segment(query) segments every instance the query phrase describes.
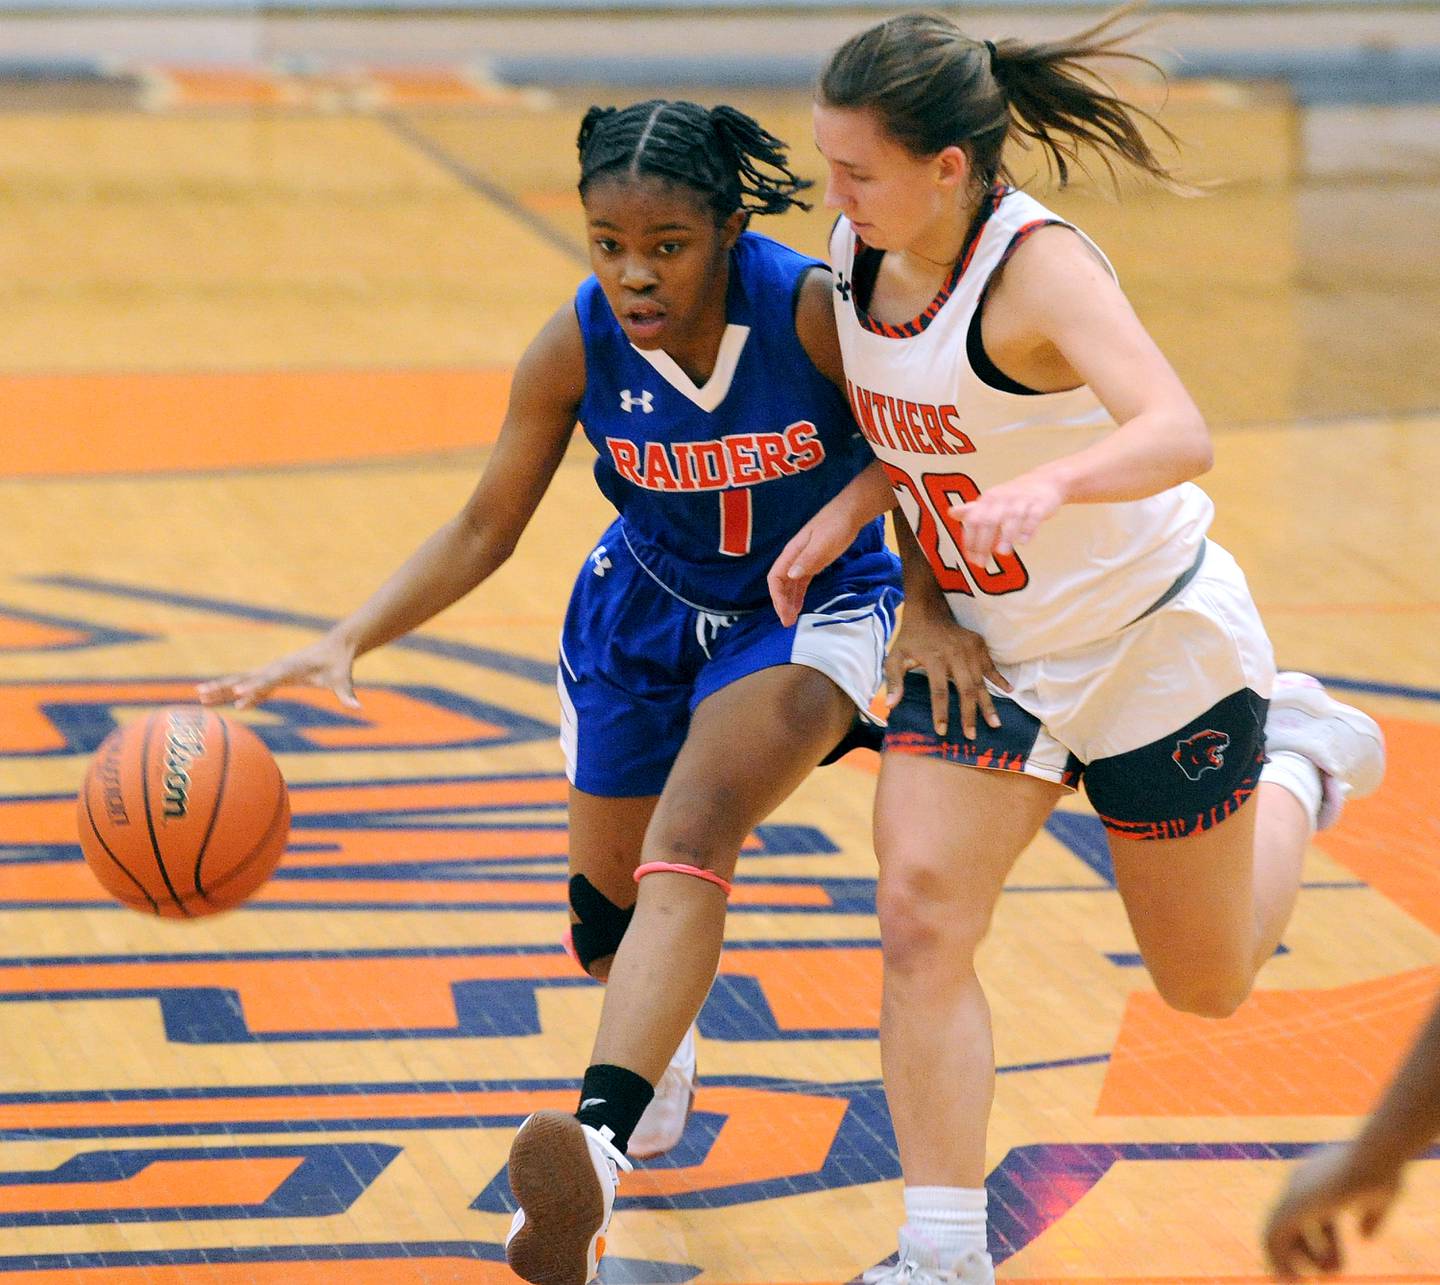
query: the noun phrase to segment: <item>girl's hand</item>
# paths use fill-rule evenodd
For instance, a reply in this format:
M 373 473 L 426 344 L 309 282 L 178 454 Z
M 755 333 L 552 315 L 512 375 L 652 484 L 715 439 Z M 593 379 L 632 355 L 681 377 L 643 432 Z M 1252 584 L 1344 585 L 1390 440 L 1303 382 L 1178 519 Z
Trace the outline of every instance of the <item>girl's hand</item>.
M 855 540 L 856 531 L 852 520 L 832 505 L 821 510 L 789 541 L 772 566 L 767 577 L 772 602 L 781 623 L 787 627 L 793 625 L 800 615 L 806 593 L 813 578 L 843 554 Z
M 952 504 L 948 513 L 962 524 L 963 536 L 961 552 L 968 562 L 977 567 L 986 568 L 994 557 L 1007 555 L 1032 538 L 1042 523 L 1061 507 L 1063 497 L 1058 485 L 1030 473 L 988 489 L 973 502 Z
M 1263 1238 L 1269 1263 L 1281 1280 L 1296 1281 L 1303 1271 L 1339 1272 L 1343 1266 L 1343 1248 L 1337 1227 L 1339 1213 L 1348 1208 L 1356 1215 L 1362 1236 L 1369 1238 L 1377 1232 L 1400 1189 L 1398 1175 L 1392 1171 L 1366 1172 L 1358 1162 L 1358 1153 L 1353 1144 L 1325 1148 L 1310 1155 L 1292 1174 L 1288 1186 L 1270 1215 Z
M 361 708 L 353 687 L 352 671 L 355 655 L 353 646 L 328 633 L 324 638 L 253 671 L 224 677 L 200 684 L 196 689 L 200 703 L 207 706 L 230 704 L 242 709 L 258 704 L 278 687 L 290 685 L 311 685 L 332 690 L 343 706 L 354 709 Z
M 902 620 L 885 663 L 888 707 L 893 708 L 902 697 L 905 675 L 912 669 L 922 669 L 929 682 L 935 731 L 943 736 L 947 734 L 950 686 L 957 690 L 963 735 L 969 740 L 975 740 L 977 707 L 989 726 L 997 729 L 1001 725 L 985 680 L 1008 693 L 1012 687 L 995 666 L 982 636 L 958 625 L 948 610 L 933 610 L 907 600 Z

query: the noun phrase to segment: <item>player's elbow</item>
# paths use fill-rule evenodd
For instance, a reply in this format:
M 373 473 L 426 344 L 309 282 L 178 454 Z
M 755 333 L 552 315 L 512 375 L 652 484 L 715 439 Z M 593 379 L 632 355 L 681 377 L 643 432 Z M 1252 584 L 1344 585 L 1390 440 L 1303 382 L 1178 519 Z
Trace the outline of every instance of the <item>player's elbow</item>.
M 460 559 L 463 565 L 473 568 L 477 583 L 509 560 L 517 547 L 522 528 L 512 528 L 510 524 L 499 522 L 492 515 L 465 512 L 455 522 L 455 536 L 460 545 Z
M 1174 426 L 1177 471 L 1182 474 L 1182 480 L 1188 480 L 1205 474 L 1213 467 L 1214 461 L 1213 441 L 1203 417 L 1197 408 L 1191 407 L 1177 414 Z

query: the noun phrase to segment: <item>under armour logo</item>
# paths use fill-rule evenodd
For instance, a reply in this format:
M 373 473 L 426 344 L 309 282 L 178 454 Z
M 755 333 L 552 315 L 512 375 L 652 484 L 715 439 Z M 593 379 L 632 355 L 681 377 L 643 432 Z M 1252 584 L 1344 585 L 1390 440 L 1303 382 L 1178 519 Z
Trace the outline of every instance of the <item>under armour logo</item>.
M 624 411 L 632 413 L 637 406 L 646 414 L 653 413 L 653 392 L 643 389 L 637 397 L 628 388 L 621 390 L 620 395 L 621 406 Z
M 595 575 L 602 577 L 613 565 L 611 560 L 607 555 L 606 545 L 597 547 L 591 554 L 589 558 L 593 565 L 593 571 Z
M 851 283 L 845 278 L 843 274 L 838 274 L 835 280 L 834 288 L 843 300 L 847 302 L 850 300 L 852 289 Z

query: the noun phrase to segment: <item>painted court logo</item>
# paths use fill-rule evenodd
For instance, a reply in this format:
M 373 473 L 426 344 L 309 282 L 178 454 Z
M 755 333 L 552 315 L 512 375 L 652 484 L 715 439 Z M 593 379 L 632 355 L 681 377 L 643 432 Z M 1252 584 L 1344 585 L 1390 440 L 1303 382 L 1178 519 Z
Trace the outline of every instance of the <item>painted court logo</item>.
M 1207 729 L 1177 742 L 1172 758 L 1191 781 L 1198 780 L 1207 770 L 1219 770 L 1224 764 L 1224 753 L 1230 744 L 1230 735 L 1211 729 Z

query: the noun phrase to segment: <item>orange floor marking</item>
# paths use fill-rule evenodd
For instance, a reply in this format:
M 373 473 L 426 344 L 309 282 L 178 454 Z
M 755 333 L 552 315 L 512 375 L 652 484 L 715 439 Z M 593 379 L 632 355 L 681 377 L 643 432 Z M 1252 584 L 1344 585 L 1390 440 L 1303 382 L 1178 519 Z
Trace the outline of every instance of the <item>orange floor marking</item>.
M 445 1089 L 436 1091 L 349 1093 L 250 1095 L 233 1097 L 169 1098 L 162 1089 L 150 1097 L 105 1101 L 0 1103 L 0 1120 L 5 1128 L 14 1130 L 175 1125 L 213 1126 L 217 1121 L 274 1122 L 282 1126 L 300 1117 L 312 1122 L 370 1120 L 383 1122 L 476 1117 L 523 1116 L 540 1109 L 572 1110 L 575 1100 L 575 1088 L 494 1090 Z M 795 1106 L 818 1131 L 816 1138 L 803 1140 L 802 1151 L 820 1164 L 844 1112 L 844 1099 L 812 1095 L 803 1096 L 758 1088 L 705 1088 L 698 1088 L 698 1109 L 723 1114 L 738 1139 L 752 1139 L 758 1127 L 769 1128 L 777 1116 L 787 1116 Z M 787 1137 L 792 1125 L 777 1126 Z M 781 1163 L 789 1164 L 793 1157 L 781 1156 Z
M 153 1097 L 112 1101 L 0 1103 L 0 1119 L 8 1129 L 152 1126 L 178 1124 L 208 1125 L 218 1121 L 274 1122 L 282 1125 L 301 1117 L 311 1121 L 370 1119 L 458 1118 L 467 1116 L 512 1114 L 522 1117 L 537 1109 L 573 1109 L 575 1090 L 568 1088 L 562 1090 L 413 1092 L 403 1093 L 291 1095 L 194 1098 L 166 1098 L 162 1089 Z
M 273 907 L 282 905 L 381 906 L 420 904 L 464 905 L 481 902 L 501 908 L 538 906 L 563 907 L 567 902 L 564 872 L 557 871 L 553 882 L 477 879 L 470 881 L 402 880 L 380 879 L 269 880 L 251 900 L 251 904 Z M 51 905 L 84 904 L 107 901 L 109 897 L 85 865 L 72 861 L 41 862 L 10 867 L 0 864 L 0 902 L 19 901 Z M 744 881 L 736 885 L 729 902 L 733 906 L 753 906 L 826 909 L 834 903 L 823 887 Z M 303 854 L 291 858 L 292 868 L 303 860 Z
M 233 988 L 241 1003 L 247 1028 L 255 1034 L 296 1030 L 314 1033 L 396 1029 L 453 1029 L 458 1022 L 454 985 L 483 980 L 569 981 L 580 976 L 571 959 L 558 952 L 544 955 L 531 954 L 424 957 L 391 956 L 379 969 L 369 956 L 314 959 L 303 956 L 194 961 L 162 960 L 100 964 L 86 960 L 0 968 L 0 996 L 20 998 L 53 992 L 81 996 L 95 991 L 146 992 L 194 988 Z M 816 953 L 805 947 L 726 951 L 719 964 L 722 975 L 753 978 L 760 986 L 780 1029 L 840 1028 L 866 1030 L 879 1024 L 880 954 L 877 947 L 825 950 L 825 978 L 813 981 L 809 993 L 793 991 L 796 979 L 816 970 Z M 473 899 L 488 897 L 488 889 L 470 889 Z
M 303 802 L 297 801 L 297 812 L 322 813 L 354 810 L 369 811 L 488 807 L 522 808 L 529 805 L 567 802 L 569 786 L 563 777 L 554 776 L 503 778 L 432 782 L 374 782 L 361 787 L 331 786 L 305 789 Z
M 157 74 L 165 90 L 164 99 L 167 106 L 197 107 L 232 106 L 272 106 L 293 104 L 295 96 L 281 79 L 263 69 L 221 68 L 167 68 Z
M 83 631 L 34 622 L 17 618 L 0 616 L 0 650 L 22 650 L 55 648 L 82 640 L 85 636 Z
M 303 1163 L 296 1157 L 271 1158 L 251 1156 L 240 1160 L 233 1158 L 158 1160 L 130 1177 L 111 1181 L 0 1186 L 0 1215 L 70 1210 L 149 1209 L 203 1205 L 258 1205 L 267 1200 Z
M 305 74 L 251 68 L 181 67 L 145 67 L 145 73 L 155 87 L 154 104 L 167 109 L 282 106 L 357 110 L 392 107 L 406 108 L 448 106 L 484 107 L 511 106 L 534 100 L 532 93 L 498 84 L 488 84 L 460 69 L 427 67 L 411 68 L 378 68 L 356 67 Z
M 504 1263 L 457 1258 L 406 1258 L 386 1259 L 354 1259 L 266 1262 L 244 1262 L 228 1264 L 187 1263 L 173 1266 L 105 1267 L 103 1274 L 104 1285 L 302 1285 L 333 1285 L 340 1279 L 347 1285 L 474 1285 L 513 1285 L 517 1278 Z M 89 1285 L 101 1275 L 94 1270 L 54 1269 L 7 1274 L 16 1285 Z
M 1383 787 L 1374 796 L 1348 803 L 1342 826 L 1315 836 L 1314 844 L 1430 929 L 1440 933 L 1440 827 L 1440 815 L 1429 801 L 1435 799 L 1434 764 L 1440 761 L 1440 725 L 1396 718 L 1381 719 L 1387 742 L 1387 775 Z
M 333 1285 L 342 1278 L 346 1285 L 515 1285 L 517 1278 L 504 1263 L 449 1257 L 392 1258 L 388 1259 L 346 1259 L 222 1264 L 191 1263 L 173 1266 L 159 1265 L 129 1268 L 107 1267 L 104 1272 L 104 1285 Z M 98 1275 L 93 1271 L 54 1269 L 7 1274 L 7 1285 L 93 1285 Z M 707 1281 L 705 1285 L 733 1285 L 728 1281 Z M 1407 1278 L 1419 1282 L 1440 1278 Z M 792 1285 L 784 1281 L 773 1285 Z
M 507 369 L 349 370 L 0 376 L 0 398 L 12 431 L 0 473 L 11 477 L 188 471 L 362 460 L 473 447 L 494 442 L 503 416 L 511 375 Z
M 68 746 L 49 709 L 55 705 L 88 705 L 110 708 L 168 703 L 193 706 L 197 696 L 193 681 L 118 680 L 109 682 L 41 683 L 20 682 L 0 687 L 0 754 L 27 754 L 63 751 Z M 403 745 L 408 749 L 498 740 L 506 733 L 503 727 L 460 711 L 448 709 L 433 700 L 398 690 L 363 686 L 357 689 L 364 706 L 350 725 L 305 728 L 305 739 L 317 749 L 355 750 Z M 310 688 L 283 688 L 284 700 L 332 713 L 335 705 L 331 693 Z M 263 710 L 252 721 L 263 723 L 269 720 Z
M 1154 992 L 1131 995 L 1097 1106 L 1099 1115 L 1210 1116 L 1365 1115 L 1428 1014 L 1440 982 L 1440 968 L 1427 968 L 1334 989 L 1258 992 L 1223 1024 L 1172 1010 Z
M 727 1119 L 701 1165 L 675 1169 L 639 1167 L 625 1178 L 626 1196 L 662 1196 L 695 1190 L 700 1186 L 710 1189 L 756 1181 L 759 1170 L 766 1179 L 799 1176 L 821 1168 L 848 1107 L 845 1099 L 795 1094 L 762 1094 L 743 1088 L 705 1088 L 702 1083 L 696 1090 L 695 1109 L 726 1115 Z
M 408 69 L 367 69 L 362 74 L 368 85 L 378 90 L 385 104 L 400 107 L 465 105 L 470 106 L 505 106 L 524 101 L 524 92 L 502 85 L 489 85 L 475 80 L 461 71 L 433 68 L 412 68 Z

